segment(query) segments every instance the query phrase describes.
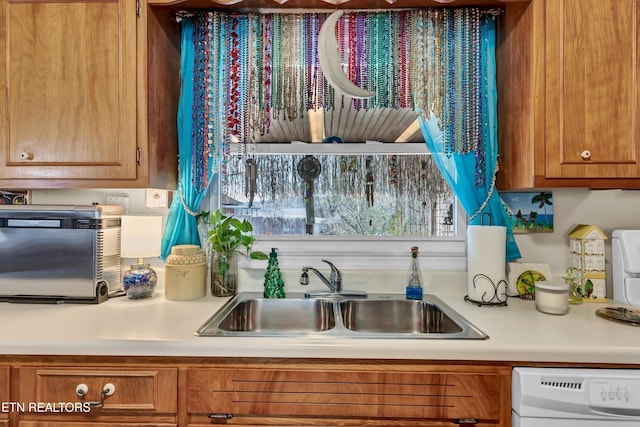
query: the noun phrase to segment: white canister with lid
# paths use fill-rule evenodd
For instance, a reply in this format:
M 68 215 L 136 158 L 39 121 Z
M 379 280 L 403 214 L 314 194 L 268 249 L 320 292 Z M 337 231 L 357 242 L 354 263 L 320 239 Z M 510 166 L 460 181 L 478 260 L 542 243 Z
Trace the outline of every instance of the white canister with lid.
M 206 271 L 207 269 L 206 256 L 197 245 L 176 245 L 171 248 L 171 253 L 167 258 L 165 265 L 165 298 L 169 300 L 178 301 L 183 301 L 199 299 L 206 295 Z
M 563 315 L 569 312 L 569 286 L 565 283 L 538 281 L 540 282 L 535 282 L 535 305 L 538 310 L 544 313 L 558 315 Z

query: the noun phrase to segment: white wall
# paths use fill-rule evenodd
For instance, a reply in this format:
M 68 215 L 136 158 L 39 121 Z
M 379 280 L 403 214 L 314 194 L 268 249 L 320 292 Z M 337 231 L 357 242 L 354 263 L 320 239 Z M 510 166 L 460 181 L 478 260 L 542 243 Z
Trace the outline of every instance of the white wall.
M 93 204 L 91 203 L 107 204 L 107 195 L 129 195 L 130 204 L 127 213 L 132 214 L 162 215 L 165 223 L 168 212 L 168 209 L 150 209 L 145 207 L 145 189 L 39 189 L 31 191 L 31 204 Z
M 550 264 L 553 277 L 560 277 L 569 265 L 568 233 L 578 224 L 588 224 L 595 225 L 603 231 L 609 238 L 606 242 L 606 258 L 607 296 L 612 297 L 611 244 L 610 238 L 612 230 L 619 228 L 635 228 L 640 229 L 640 191 L 622 190 L 603 190 L 591 191 L 583 189 L 550 189 L 553 193 L 554 233 L 542 233 L 520 234 L 516 235 L 522 257 L 521 262 L 537 262 Z

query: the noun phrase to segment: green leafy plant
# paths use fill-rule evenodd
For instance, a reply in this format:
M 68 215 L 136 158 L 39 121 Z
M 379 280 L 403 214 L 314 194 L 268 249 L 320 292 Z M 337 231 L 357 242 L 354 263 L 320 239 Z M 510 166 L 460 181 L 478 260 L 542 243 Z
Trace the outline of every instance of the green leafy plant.
M 268 259 L 268 255 L 260 251 L 252 251 L 252 248 L 256 241 L 255 237 L 251 234 L 253 227 L 249 221 L 245 220 L 241 221 L 233 216 L 225 216 L 219 209 L 211 213 L 205 211 L 199 214 L 199 219 L 205 224 L 208 231 L 208 239 L 212 249 L 216 252 L 227 255 L 237 252 L 250 259 L 259 260 L 264 260 Z

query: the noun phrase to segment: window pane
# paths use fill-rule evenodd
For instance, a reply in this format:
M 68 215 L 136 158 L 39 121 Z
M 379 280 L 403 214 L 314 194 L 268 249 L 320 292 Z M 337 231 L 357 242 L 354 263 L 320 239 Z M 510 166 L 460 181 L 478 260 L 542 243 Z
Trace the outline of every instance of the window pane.
M 225 166 L 221 186 L 221 204 L 226 213 L 250 220 L 256 235 L 303 235 L 307 234 L 343 236 L 454 236 L 453 196 L 429 154 L 351 154 L 347 155 L 325 154 L 307 155 L 275 154 L 253 156 L 230 156 Z M 251 199 L 252 186 L 256 192 Z M 255 165 L 255 172 L 251 166 L 252 161 Z

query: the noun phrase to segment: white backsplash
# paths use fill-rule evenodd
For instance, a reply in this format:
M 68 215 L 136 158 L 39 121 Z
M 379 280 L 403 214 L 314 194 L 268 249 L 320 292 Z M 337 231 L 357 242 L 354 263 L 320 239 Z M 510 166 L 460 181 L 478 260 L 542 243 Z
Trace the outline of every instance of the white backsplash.
M 94 203 L 107 204 L 107 199 L 108 195 L 129 196 L 129 205 L 128 214 L 139 214 L 162 215 L 165 222 L 168 214 L 168 209 L 150 209 L 145 207 L 145 189 L 36 189 L 31 191 L 31 204 L 90 204 Z
M 640 229 L 640 191 L 628 190 L 597 190 L 575 189 L 553 189 L 554 231 L 550 233 L 517 234 L 516 237 L 522 256 L 521 262 L 537 262 L 549 264 L 553 276 L 557 277 L 563 274 L 569 265 L 568 233 L 578 224 L 588 224 L 598 226 L 609 238 L 605 242 L 607 297 L 612 298 L 612 256 L 610 239 L 612 230 L 620 228 Z
M 640 228 L 640 191 L 620 190 L 550 189 L 553 193 L 554 229 L 553 233 L 536 233 L 515 235 L 522 255 L 521 262 L 536 262 L 549 264 L 553 275 L 560 276 L 568 266 L 569 256 L 567 234 L 576 224 L 594 224 L 609 236 L 614 228 Z M 145 207 L 145 189 L 51 189 L 49 190 L 32 190 L 32 203 L 43 204 L 90 204 L 94 202 L 105 204 L 107 196 L 113 194 L 127 194 L 130 199 L 129 214 L 160 214 L 166 219 L 169 209 L 150 209 Z M 350 270 L 344 272 L 344 287 L 382 292 L 404 292 L 404 271 L 385 271 Z M 465 272 L 436 272 L 432 275 L 425 270 L 426 293 L 434 291 L 448 291 L 452 285 L 460 287 L 459 292 L 465 292 Z M 293 269 L 284 271 L 288 292 L 305 291 L 298 283 L 299 271 Z M 611 296 L 612 279 L 611 264 L 611 241 L 606 240 L 606 251 L 607 296 Z M 250 269 L 242 282 L 253 286 L 262 284 L 263 269 Z M 312 278 L 311 285 L 315 284 L 320 287 L 325 286 Z
M 406 270 L 342 270 L 342 285 L 344 290 L 366 291 L 370 293 L 390 293 L 405 294 Z M 423 270 L 423 294 L 432 294 L 463 295 L 467 291 L 466 272 L 462 271 L 435 271 L 431 272 Z M 301 273 L 301 269 L 280 269 L 285 283 L 285 293 L 329 290 L 314 273 L 309 272 L 309 285 L 305 286 L 298 284 Z M 256 268 L 254 269 L 240 269 L 239 286 L 240 291 L 262 292 L 263 288 L 265 269 Z M 318 266 L 321 272 L 328 277 L 331 269 Z

